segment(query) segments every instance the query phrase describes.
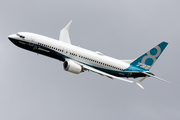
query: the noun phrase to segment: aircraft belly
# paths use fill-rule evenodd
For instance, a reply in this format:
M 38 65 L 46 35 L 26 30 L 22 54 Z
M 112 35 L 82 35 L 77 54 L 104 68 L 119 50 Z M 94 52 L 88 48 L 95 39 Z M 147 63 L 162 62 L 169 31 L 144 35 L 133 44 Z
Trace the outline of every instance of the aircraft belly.
M 56 51 L 46 47 L 38 45 L 39 44 L 31 43 L 24 41 L 13 39 L 11 39 L 12 42 L 19 47 L 20 47 L 27 50 L 40 54 L 56 59 L 63 61 L 68 57 Z M 124 71 L 119 71 L 106 68 L 103 68 L 99 66 L 98 67 L 93 65 L 89 65 L 88 63 L 82 63 L 92 67 L 97 69 L 99 70 L 115 76 L 120 77 L 134 77 L 134 78 L 139 77 L 143 77 L 146 75 L 139 73 L 135 73 L 128 71 L 126 71 L 127 69 Z M 130 67 L 125 64 L 126 65 L 122 67 Z
M 119 71 L 107 69 L 93 66 L 90 67 L 92 67 L 99 70 L 107 73 L 118 77 L 135 77 L 133 78 L 139 77 L 143 77 L 144 75 L 145 74 L 138 73 L 134 73 L 130 72 L 132 73 L 124 71 Z
M 56 51 L 50 49 L 45 47 L 39 46 L 41 45 L 34 44 L 27 42 L 19 40 L 11 39 L 12 42 L 17 46 L 30 51 L 40 54 L 50 57 L 55 58 L 53 59 L 57 59 L 63 61 L 65 60 L 65 56 Z

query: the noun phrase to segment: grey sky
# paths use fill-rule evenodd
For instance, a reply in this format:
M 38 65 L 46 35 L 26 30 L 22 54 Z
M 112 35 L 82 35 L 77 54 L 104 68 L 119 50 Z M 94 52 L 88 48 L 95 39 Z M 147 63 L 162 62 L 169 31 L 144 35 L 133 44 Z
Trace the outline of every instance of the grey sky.
M 30 120 L 35 119 L 52 120 L 57 120 L 61 119 L 66 120 L 115 120 L 124 119 L 167 120 L 171 119 L 175 120 L 180 119 L 180 96 L 179 89 L 180 85 L 179 72 L 180 30 L 180 0 L 153 0 L 149 1 L 139 0 L 116 0 L 106 1 L 98 0 L 84 1 L 80 0 L 76 1 L 71 1 L 67 0 L 63 1 L 55 0 L 47 1 L 33 0 L 29 1 L 19 0 L 0 0 L 0 13 L 1 17 L 0 22 L 0 53 L 1 57 L 0 68 L 0 120 Z M 152 78 L 147 78 L 142 84 L 145 88 L 145 90 L 140 89 L 138 86 L 120 81 L 107 78 L 91 72 L 87 72 L 77 75 L 64 71 L 62 67 L 62 62 L 40 55 L 18 48 L 7 39 L 7 36 L 16 32 L 25 31 L 36 33 L 58 39 L 60 30 L 71 20 L 73 20 L 70 30 L 70 37 L 73 44 L 95 51 L 99 51 L 107 55 L 120 59 L 133 59 L 150 49 L 162 41 L 166 41 L 170 43 L 161 56 L 154 65 L 151 70 L 156 75 L 172 82 L 172 84 L 167 84 Z

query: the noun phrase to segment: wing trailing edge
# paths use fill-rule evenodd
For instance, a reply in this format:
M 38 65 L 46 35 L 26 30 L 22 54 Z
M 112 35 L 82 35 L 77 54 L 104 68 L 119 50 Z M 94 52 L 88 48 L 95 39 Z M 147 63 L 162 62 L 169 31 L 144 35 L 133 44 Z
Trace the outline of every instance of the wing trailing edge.
M 138 81 L 134 82 L 136 81 L 133 81 L 129 80 L 114 76 L 109 74 L 96 69 L 86 65 L 82 64 L 81 64 L 85 70 L 89 70 L 96 73 L 100 74 L 100 75 L 108 77 L 112 79 L 117 79 L 125 82 L 134 83 L 140 87 L 140 88 L 144 89 L 144 87 L 140 84 L 144 79 L 148 77 L 149 76 L 146 76 Z
M 114 76 L 109 74 L 96 69 L 89 66 L 83 64 L 83 68 L 91 71 L 99 74 L 110 78 L 112 79 L 116 79 L 127 82 L 132 83 L 134 83 L 134 81 L 132 81 L 118 77 Z

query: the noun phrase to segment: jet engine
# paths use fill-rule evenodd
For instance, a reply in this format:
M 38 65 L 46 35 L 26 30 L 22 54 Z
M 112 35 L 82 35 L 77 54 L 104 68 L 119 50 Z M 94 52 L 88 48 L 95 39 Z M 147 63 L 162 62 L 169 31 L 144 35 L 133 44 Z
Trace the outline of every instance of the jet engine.
M 63 64 L 64 70 L 70 72 L 77 74 L 82 73 L 80 72 L 84 72 L 83 71 L 82 67 L 73 61 L 72 60 L 68 60 L 69 61 L 65 61 Z

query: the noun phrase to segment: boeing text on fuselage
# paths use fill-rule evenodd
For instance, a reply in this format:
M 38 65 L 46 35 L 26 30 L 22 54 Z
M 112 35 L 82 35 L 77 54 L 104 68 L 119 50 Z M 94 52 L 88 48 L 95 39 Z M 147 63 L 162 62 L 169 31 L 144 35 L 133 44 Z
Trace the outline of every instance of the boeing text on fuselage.
M 78 74 L 80 73 L 88 70 L 113 79 L 116 79 L 131 83 L 136 83 L 139 87 L 143 88 L 144 87 L 140 84 L 145 78 L 149 77 L 153 77 L 158 79 L 169 83 L 169 82 L 158 77 L 149 71 L 152 66 L 159 57 L 168 44 L 167 42 L 162 42 L 147 52 L 137 58 L 133 60 L 120 60 L 113 58 L 107 56 L 99 52 L 94 52 L 71 44 L 71 43 L 68 30 L 72 21 L 70 21 L 61 31 L 60 33 L 59 40 L 56 40 L 51 38 L 36 34 L 27 32 L 19 32 L 19 33 L 8 36 L 9 40 L 19 47 L 20 47 L 27 50 L 53 58 L 59 60 L 63 62 L 63 66 L 65 70 L 73 73 Z M 141 79 L 137 81 L 132 81 L 124 78 L 127 77 L 131 77 L 135 78 L 142 77 Z

